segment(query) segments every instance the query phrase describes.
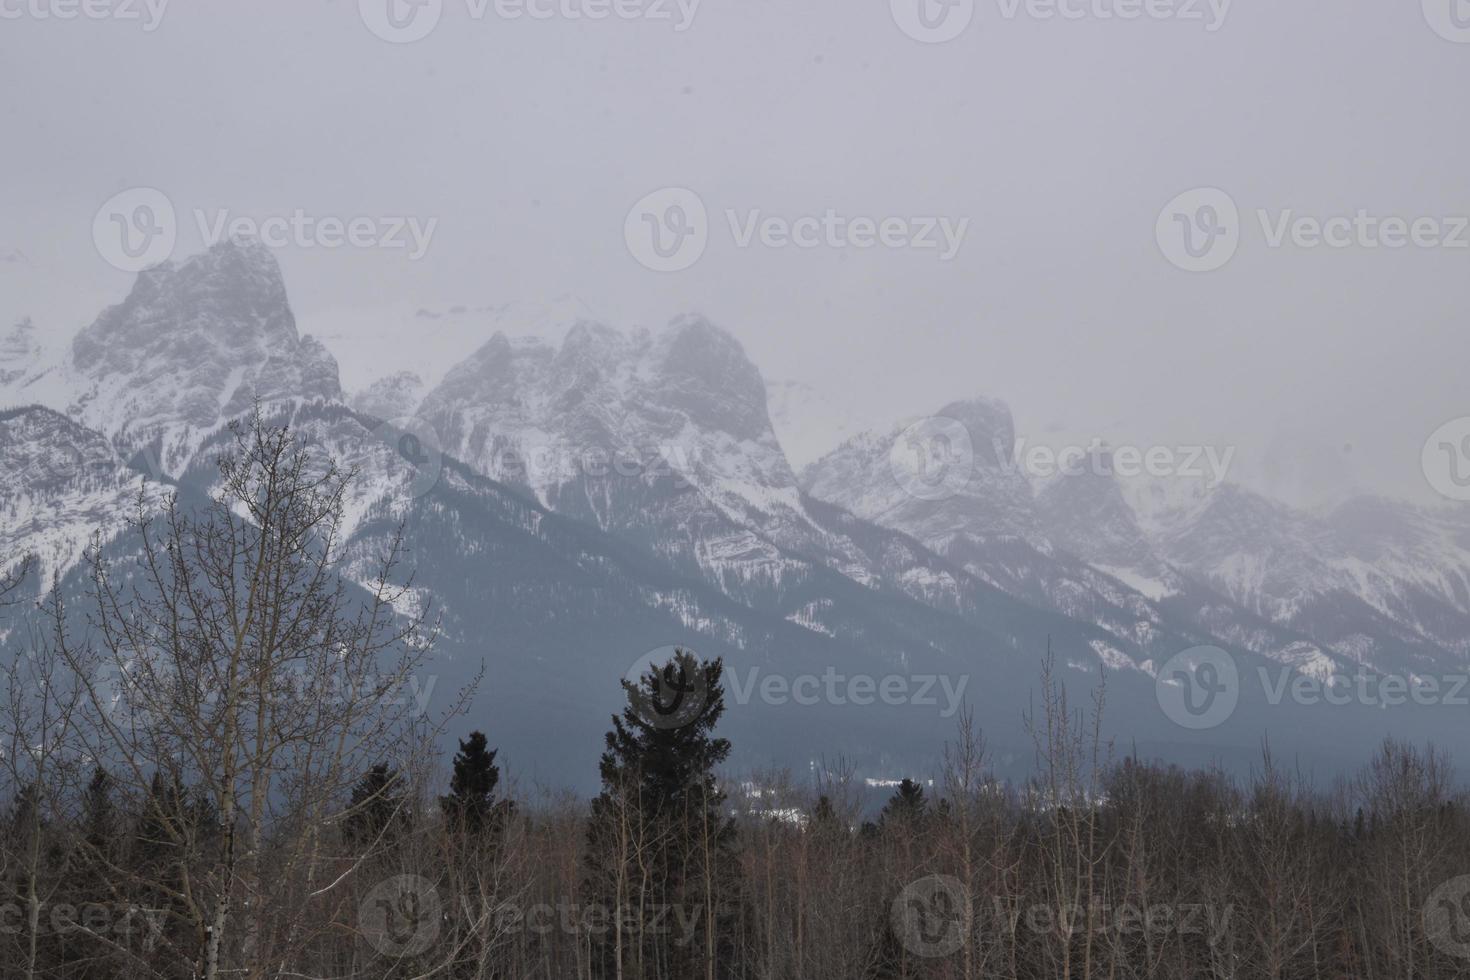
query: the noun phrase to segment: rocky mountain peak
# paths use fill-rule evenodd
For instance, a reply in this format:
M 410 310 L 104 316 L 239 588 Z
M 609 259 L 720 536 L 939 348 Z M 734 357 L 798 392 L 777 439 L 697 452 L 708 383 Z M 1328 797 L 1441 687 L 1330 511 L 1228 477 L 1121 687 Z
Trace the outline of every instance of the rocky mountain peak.
M 71 361 L 80 385 L 73 411 L 86 425 L 139 445 L 166 429 L 206 430 L 246 411 L 254 400 L 340 399 L 342 395 L 336 362 L 318 341 L 299 335 L 276 256 L 260 244 L 232 238 L 180 263 L 166 263 L 141 273 L 126 300 L 106 310 L 73 340 Z

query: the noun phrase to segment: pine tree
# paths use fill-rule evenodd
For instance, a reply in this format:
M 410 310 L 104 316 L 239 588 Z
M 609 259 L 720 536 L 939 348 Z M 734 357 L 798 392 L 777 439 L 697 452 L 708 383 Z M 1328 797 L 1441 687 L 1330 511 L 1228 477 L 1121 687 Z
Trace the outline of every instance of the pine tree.
M 928 814 L 927 803 L 922 784 L 908 778 L 904 778 L 895 794 L 890 798 L 881 815 L 881 823 L 886 826 L 891 824 L 910 825 L 916 823 Z
M 343 834 L 348 843 L 361 847 L 371 847 L 376 843 L 389 841 L 402 832 L 407 824 L 406 801 L 400 793 L 400 775 L 386 763 L 378 763 L 369 770 L 352 790 L 349 809 L 343 821 Z
M 461 741 L 454 761 L 449 794 L 440 798 L 441 807 L 451 828 L 467 835 L 478 836 L 492 830 L 506 809 L 505 805 L 496 803 L 495 793 L 500 777 L 499 767 L 495 765 L 496 751 L 488 750 L 487 740 L 483 733 L 475 730 L 467 740 Z
M 633 911 L 677 908 L 698 935 L 660 935 L 651 930 L 640 946 L 636 927 L 618 935 L 598 937 L 596 950 L 609 974 L 639 977 L 650 963 L 666 964 L 668 975 L 693 978 L 718 976 L 719 965 L 728 961 L 720 901 L 737 872 L 733 857 L 734 822 L 720 813 L 723 799 L 714 770 L 730 755 L 730 742 L 712 733 L 725 709 L 722 660 L 704 662 L 680 649 L 667 664 L 653 668 L 639 683 L 623 682 L 628 703 L 608 733 L 600 767 L 603 789 L 592 805 L 586 873 L 587 893 L 619 924 Z

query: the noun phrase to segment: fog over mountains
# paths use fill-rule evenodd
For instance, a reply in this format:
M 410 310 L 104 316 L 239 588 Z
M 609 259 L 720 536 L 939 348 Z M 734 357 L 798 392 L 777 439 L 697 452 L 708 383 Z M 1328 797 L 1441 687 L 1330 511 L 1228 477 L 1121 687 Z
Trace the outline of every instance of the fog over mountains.
M 140 274 L 126 298 L 69 339 L 20 321 L 0 334 L 0 565 L 37 555 L 32 595 L 53 582 L 80 591 L 79 559 L 93 538 L 122 555 L 132 546 L 122 524 L 133 508 L 157 508 L 170 488 L 189 501 L 210 490 L 229 421 L 259 405 L 313 446 L 357 468 L 342 569 L 351 579 L 402 523 L 410 551 L 401 573 L 444 617 L 435 675 L 420 684 L 428 709 L 485 667 L 476 707 L 524 770 L 591 778 L 595 739 L 622 695 L 615 682 L 648 651 L 680 643 L 728 659 L 737 686 L 728 723 L 744 760 L 801 765 L 842 752 L 876 776 L 931 750 L 950 732 L 958 699 L 971 703 L 1008 766 L 1030 762 L 1021 717 L 1049 643 L 1062 678 L 1079 697 L 1107 675 L 1110 731 L 1142 752 L 1183 761 L 1248 759 L 1265 733 L 1325 768 L 1384 733 L 1462 732 L 1464 709 L 1270 704 L 1264 694 L 1277 676 L 1383 673 L 1407 677 L 1448 676 L 1470 670 L 1470 508 L 1359 497 L 1322 514 L 1296 510 L 1231 482 L 1196 476 L 1115 476 L 1122 447 L 1097 453 L 1073 472 L 1039 476 L 1018 456 L 1011 409 L 981 392 L 965 402 L 913 406 L 913 416 L 868 428 L 799 383 L 768 380 L 729 331 L 693 312 L 652 331 L 601 323 L 578 302 L 452 313 L 465 330 L 483 330 L 471 354 L 441 370 L 393 354 L 417 342 L 408 332 L 374 352 L 382 372 L 346 392 L 332 344 L 300 334 L 274 253 L 248 241 L 230 241 Z M 1242 704 L 1228 723 L 1199 733 L 1180 728 L 1159 707 L 1159 671 L 1175 654 L 1204 644 L 1225 649 L 1242 667 Z M 894 704 L 794 703 L 792 679 L 834 674 L 899 678 L 926 693 Z M 520 336 L 518 317 L 539 334 L 564 326 L 560 342 Z M 27 641 L 23 623 L 5 635 L 11 646 Z

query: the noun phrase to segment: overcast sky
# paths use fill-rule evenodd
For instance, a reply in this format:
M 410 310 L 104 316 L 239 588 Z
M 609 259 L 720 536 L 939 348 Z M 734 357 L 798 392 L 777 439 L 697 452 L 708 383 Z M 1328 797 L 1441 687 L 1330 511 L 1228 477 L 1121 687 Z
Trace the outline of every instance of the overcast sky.
M 300 324 L 341 349 L 362 325 L 348 383 L 397 369 L 435 325 L 412 311 L 550 301 L 569 294 L 612 324 L 657 326 L 679 311 L 700 310 L 736 334 L 770 379 L 799 379 L 870 419 L 912 417 L 969 394 L 1006 398 L 1025 436 L 1155 444 L 1238 444 L 1244 478 L 1306 503 L 1361 489 L 1434 500 L 1419 465 L 1424 439 L 1447 419 L 1470 414 L 1470 248 L 1270 245 L 1257 215 L 1437 219 L 1470 214 L 1470 46 L 1449 13 L 1470 22 L 1467 0 L 1345 4 L 1337 0 L 1238 0 L 1225 11 L 1199 0 L 1152 0 L 1137 19 L 1102 18 L 1129 0 L 1066 0 L 1080 19 L 1044 18 L 1004 0 L 977 0 L 969 26 L 945 43 L 917 41 L 914 0 L 704 0 L 691 13 L 672 0 L 619 0 L 637 17 L 474 17 L 472 0 L 445 0 L 434 30 L 411 44 L 383 40 L 385 1 L 316 0 L 173 0 L 151 32 L 144 0 L 127 0 L 140 19 L 46 19 L 68 0 L 0 0 L 0 168 L 0 313 L 29 312 L 50 335 L 68 336 L 125 293 L 132 276 L 109 266 L 94 244 L 93 217 L 109 197 L 137 186 L 161 189 L 177 212 L 179 257 L 201 247 L 195 214 L 438 220 L 421 258 L 404 249 L 285 246 L 279 252 Z M 812 249 L 737 241 L 753 212 L 790 221 L 828 212 L 920 232 L 930 217 L 969 224 L 954 256 L 935 249 L 820 241 Z M 1184 272 L 1161 249 L 1155 225 L 1173 197 L 1197 187 L 1221 188 L 1239 208 L 1234 257 L 1213 272 Z M 707 211 L 705 252 L 680 272 L 647 269 L 624 232 L 634 202 L 666 186 L 692 189 Z M 585 14 L 587 0 L 555 0 Z

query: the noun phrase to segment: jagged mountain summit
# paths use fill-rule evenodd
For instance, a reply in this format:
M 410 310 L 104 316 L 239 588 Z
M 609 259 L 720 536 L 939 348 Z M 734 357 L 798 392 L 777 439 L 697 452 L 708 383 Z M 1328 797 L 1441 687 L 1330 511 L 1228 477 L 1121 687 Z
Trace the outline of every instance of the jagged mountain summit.
M 49 359 L 35 355 L 9 371 L 1 397 L 14 401 L 31 400 L 48 404 L 109 438 L 125 455 L 149 447 L 166 473 L 177 474 L 201 439 L 229 420 L 248 412 L 253 402 L 292 399 L 341 400 L 342 394 L 335 360 L 317 340 L 299 335 L 278 263 L 269 249 L 257 243 L 232 238 L 186 260 L 161 264 L 140 274 L 126 299 L 106 311 Z
M 944 406 L 932 418 L 854 437 L 803 470 L 802 481 L 811 493 L 888 527 L 909 533 L 1011 592 L 1024 595 L 1025 583 L 1013 575 L 1017 547 L 1029 547 L 1028 562 L 1070 557 L 1185 615 L 1202 628 L 1316 674 L 1357 669 L 1423 672 L 1465 667 L 1470 626 L 1470 511 L 1462 507 L 1427 508 L 1374 498 L 1357 498 L 1322 516 L 1298 511 L 1233 483 L 1188 476 L 1119 477 L 1104 452 L 1099 463 L 1041 481 L 1029 479 L 1008 451 L 1014 444 L 1014 425 L 1004 404 L 984 399 Z M 964 472 L 937 493 L 926 493 L 909 442 L 932 445 L 937 438 L 964 446 L 953 468 Z
M 230 423 L 255 407 L 355 473 L 342 538 L 345 578 L 365 582 L 375 554 L 403 527 L 415 599 L 431 602 L 443 619 L 440 682 L 462 684 L 485 661 L 497 679 L 479 707 L 522 725 L 527 757 L 546 759 L 596 736 L 596 718 L 617 702 L 616 677 L 650 650 L 681 644 L 726 657 L 747 692 L 731 722 L 752 750 L 793 763 L 818 722 L 844 731 L 844 751 L 868 761 L 936 740 L 951 721 L 926 704 L 867 710 L 771 703 L 749 693 L 763 671 L 820 677 L 829 672 L 975 679 L 965 697 L 987 717 L 1005 718 L 996 739 L 1013 761 L 1026 755 L 1014 722 L 1049 645 L 1068 674 L 1092 685 L 1106 674 L 1127 737 L 1174 752 L 1178 733 L 1154 703 L 1158 666 L 1181 649 L 1206 643 L 1310 673 L 1366 659 L 1344 616 L 1282 614 L 1274 578 L 1238 576 L 1239 559 L 1216 568 L 1234 524 L 1229 495 L 1166 493 L 1142 519 L 1137 489 L 1102 477 L 1036 489 L 1008 454 L 1015 427 L 1004 404 L 983 398 L 946 407 L 954 430 L 940 455 L 912 423 L 858 436 L 796 475 L 771 421 L 769 386 L 733 335 L 698 315 L 681 316 L 659 331 L 619 331 L 590 317 L 573 317 L 561 342 L 516 338 L 506 310 L 486 319 L 484 341 L 430 385 L 404 366 L 346 397 L 333 355 L 298 329 L 274 254 L 256 244 L 228 240 L 201 255 L 142 273 L 130 293 L 66 345 L 47 350 L 24 323 L 0 341 L 0 401 L 15 407 L 0 422 L 2 561 L 34 552 L 75 591 L 81 550 L 94 535 L 124 558 L 137 547 L 120 528 L 142 485 L 144 508 L 159 506 L 167 489 L 198 503 L 213 487 Z M 1440 664 L 1446 648 L 1432 639 L 1459 631 L 1453 569 L 1413 579 L 1372 569 L 1375 650 L 1413 614 L 1433 621 L 1405 663 Z M 1340 519 L 1345 552 L 1394 570 L 1440 557 L 1445 536 L 1465 533 L 1450 517 L 1422 517 L 1411 539 L 1396 530 L 1407 518 L 1390 507 Z M 1210 736 L 1249 753 L 1257 734 L 1246 716 L 1238 732 Z M 1310 560 L 1349 577 L 1338 552 L 1324 546 Z M 962 481 L 950 477 L 957 447 L 968 457 Z M 1261 543 L 1237 533 L 1248 555 Z

